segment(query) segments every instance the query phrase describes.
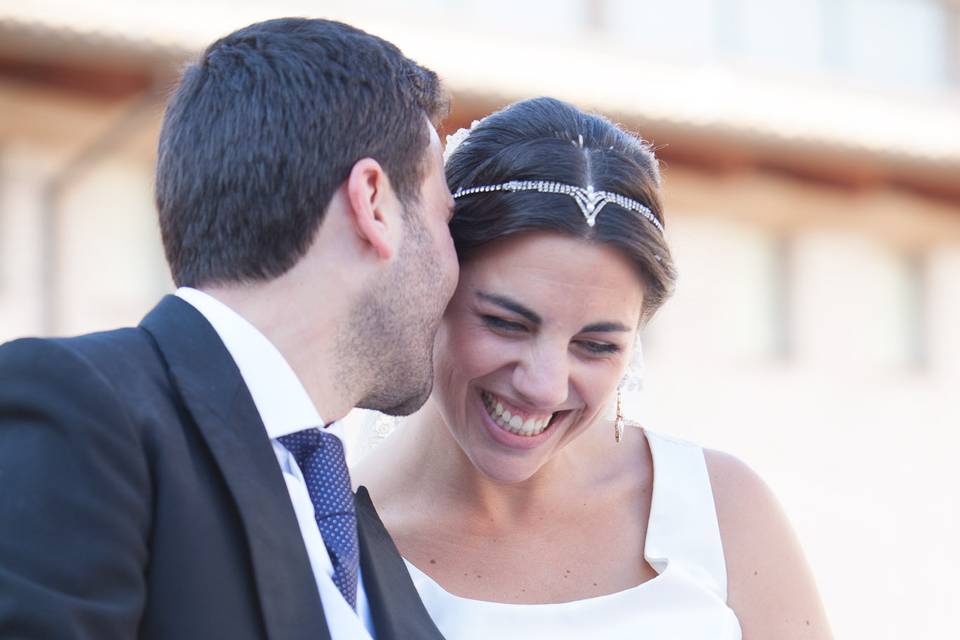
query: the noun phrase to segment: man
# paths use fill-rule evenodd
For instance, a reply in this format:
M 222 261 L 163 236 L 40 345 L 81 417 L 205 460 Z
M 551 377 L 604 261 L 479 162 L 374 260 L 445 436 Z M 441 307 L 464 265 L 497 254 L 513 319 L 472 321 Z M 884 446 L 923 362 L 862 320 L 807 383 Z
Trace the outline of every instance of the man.
M 457 264 L 447 226 L 453 203 L 444 181 L 439 141 L 433 126 L 445 108 L 437 77 L 382 40 L 337 22 L 285 18 L 243 28 L 215 43 L 187 70 L 167 109 L 160 138 L 155 192 L 162 234 L 177 293 L 163 299 L 138 327 L 58 340 L 23 339 L 0 347 L 0 638 L 253 638 L 439 638 L 364 490 L 353 497 L 335 422 L 356 405 L 400 415 L 417 410 L 432 389 L 432 339 L 457 278 Z

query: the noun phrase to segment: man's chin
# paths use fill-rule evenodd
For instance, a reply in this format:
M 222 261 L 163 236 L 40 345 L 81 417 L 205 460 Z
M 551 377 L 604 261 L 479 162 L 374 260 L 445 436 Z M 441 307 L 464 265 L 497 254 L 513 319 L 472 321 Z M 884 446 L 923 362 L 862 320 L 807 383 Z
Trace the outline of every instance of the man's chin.
M 402 398 L 379 396 L 367 399 L 358 404 L 358 408 L 374 410 L 392 416 L 402 417 L 410 415 L 418 411 L 426 402 L 432 390 L 432 380 L 415 393 L 406 395 Z

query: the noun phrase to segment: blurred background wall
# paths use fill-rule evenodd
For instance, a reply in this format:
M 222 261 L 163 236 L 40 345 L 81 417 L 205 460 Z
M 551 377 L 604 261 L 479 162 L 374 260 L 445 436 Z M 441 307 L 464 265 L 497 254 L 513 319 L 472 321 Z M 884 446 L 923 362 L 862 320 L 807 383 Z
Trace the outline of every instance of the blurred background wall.
M 0 341 L 24 335 L 74 333 L 134 324 L 172 285 L 164 263 L 151 197 L 154 150 L 162 106 L 182 65 L 220 35 L 256 20 L 287 14 L 340 18 L 385 37 L 445 77 L 454 99 L 447 134 L 515 99 L 549 94 L 604 113 L 655 144 L 663 164 L 668 232 L 680 270 L 679 291 L 645 332 L 646 382 L 643 391 L 627 400 L 630 413 L 648 427 L 732 452 L 757 469 L 779 495 L 808 553 L 838 638 L 954 638 L 960 623 L 960 549 L 960 408 L 960 0 L 513 0 L 224 1 L 0 0 Z

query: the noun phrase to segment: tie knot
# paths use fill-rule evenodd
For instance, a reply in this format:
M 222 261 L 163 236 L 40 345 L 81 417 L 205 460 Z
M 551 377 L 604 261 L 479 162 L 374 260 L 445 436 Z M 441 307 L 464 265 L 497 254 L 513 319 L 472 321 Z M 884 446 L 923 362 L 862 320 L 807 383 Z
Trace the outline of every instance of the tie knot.
M 290 451 L 299 465 L 303 467 L 306 461 L 321 449 L 325 449 L 323 452 L 328 459 L 335 459 L 343 456 L 343 448 L 339 438 L 318 428 L 314 427 L 276 438 L 280 443 Z

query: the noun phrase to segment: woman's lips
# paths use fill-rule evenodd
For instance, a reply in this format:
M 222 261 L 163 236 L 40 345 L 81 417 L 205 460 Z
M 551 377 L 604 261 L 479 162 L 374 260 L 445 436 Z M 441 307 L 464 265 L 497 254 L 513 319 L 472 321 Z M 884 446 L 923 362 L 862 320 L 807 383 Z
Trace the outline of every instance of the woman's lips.
M 560 411 L 552 413 L 535 413 L 518 407 L 502 397 L 488 391 L 480 390 L 480 399 L 489 421 L 501 431 L 521 438 L 532 439 L 537 438 L 548 430 L 558 416 L 568 412 Z

